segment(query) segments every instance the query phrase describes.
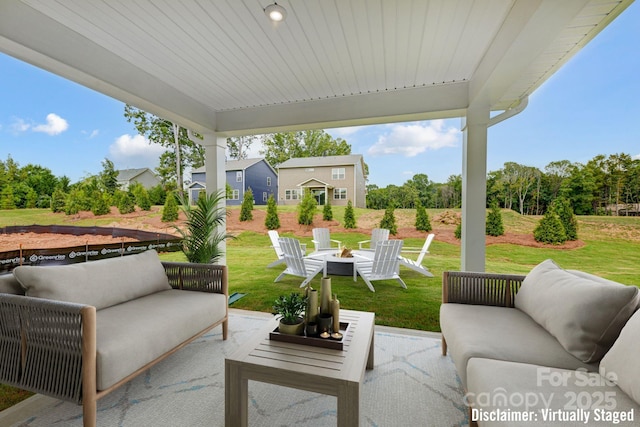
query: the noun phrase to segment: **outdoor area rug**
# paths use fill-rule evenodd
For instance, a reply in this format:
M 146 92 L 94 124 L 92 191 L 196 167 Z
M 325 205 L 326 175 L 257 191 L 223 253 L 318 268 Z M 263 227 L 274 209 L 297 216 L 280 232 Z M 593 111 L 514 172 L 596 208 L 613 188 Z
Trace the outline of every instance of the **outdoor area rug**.
M 224 426 L 224 359 L 263 325 L 270 315 L 230 309 L 229 339 L 222 342 L 220 326 L 98 401 L 98 426 Z M 361 393 L 361 426 L 468 426 L 467 409 L 463 402 L 463 391 L 450 357 L 441 356 L 440 340 L 426 333 L 376 326 L 375 341 L 375 368 L 366 372 Z M 337 422 L 335 397 L 250 381 L 249 386 L 249 426 L 335 426 Z M 28 400 L 10 426 L 82 426 L 81 406 L 50 399 L 31 411 Z M 5 425 L 0 412 L 0 425 Z

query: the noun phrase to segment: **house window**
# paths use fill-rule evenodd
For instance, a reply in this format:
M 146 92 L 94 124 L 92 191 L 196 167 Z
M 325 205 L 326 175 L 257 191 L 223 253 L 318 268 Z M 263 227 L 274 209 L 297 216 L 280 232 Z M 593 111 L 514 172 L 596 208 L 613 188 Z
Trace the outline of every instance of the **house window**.
M 335 188 L 334 191 L 334 196 L 333 198 L 337 200 L 346 200 L 347 198 L 347 188 Z
M 263 202 L 266 202 L 268 198 L 268 196 L 267 192 L 263 192 L 263 198 L 262 196 Z
M 332 168 L 332 179 L 335 180 L 344 180 L 345 178 L 345 168 Z
M 305 168 L 304 171 L 307 172 L 314 172 L 314 168 Z
M 267 186 L 271 186 L 271 177 L 266 177 Z
M 232 195 L 231 200 L 239 200 L 239 189 L 236 189 L 232 190 Z
M 237 173 L 236 171 L 236 182 L 242 182 L 243 178 L 243 176 L 242 171 L 238 171 Z
M 286 190 L 285 191 L 285 200 L 298 200 L 300 197 L 300 190 L 296 189 L 288 189 Z

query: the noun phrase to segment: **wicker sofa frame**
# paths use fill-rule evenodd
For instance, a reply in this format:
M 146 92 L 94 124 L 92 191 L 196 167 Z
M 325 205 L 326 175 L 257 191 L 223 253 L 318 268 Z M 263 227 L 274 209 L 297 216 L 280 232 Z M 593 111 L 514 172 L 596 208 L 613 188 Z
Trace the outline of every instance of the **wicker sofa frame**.
M 121 380 L 107 389 L 98 391 L 96 387 L 96 308 L 92 306 L 0 293 L 0 382 L 26 390 L 83 405 L 83 426 L 94 427 L 97 421 L 97 400 L 103 397 L 215 327 L 222 324 L 223 341 L 228 337 L 228 307 L 223 318 Z M 173 289 L 224 294 L 228 298 L 227 267 L 221 265 L 162 262 L 170 284 Z

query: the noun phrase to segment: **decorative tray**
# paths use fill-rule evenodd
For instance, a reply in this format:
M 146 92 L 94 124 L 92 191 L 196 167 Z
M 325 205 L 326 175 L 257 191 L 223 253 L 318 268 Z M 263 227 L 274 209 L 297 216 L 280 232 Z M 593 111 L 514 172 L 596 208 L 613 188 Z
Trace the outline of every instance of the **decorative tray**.
M 341 339 L 330 338 L 310 337 L 303 335 L 299 335 L 281 334 L 277 328 L 269 334 L 269 339 L 277 341 L 306 345 L 326 348 L 339 350 L 343 350 L 343 342 L 345 338 L 349 323 L 345 322 L 340 322 L 340 332 L 342 335 Z

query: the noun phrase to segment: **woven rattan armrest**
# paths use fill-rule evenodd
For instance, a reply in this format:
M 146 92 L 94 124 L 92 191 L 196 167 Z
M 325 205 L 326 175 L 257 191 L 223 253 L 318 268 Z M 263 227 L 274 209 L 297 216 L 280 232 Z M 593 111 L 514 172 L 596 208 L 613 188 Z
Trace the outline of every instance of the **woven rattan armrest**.
M 162 262 L 170 284 L 175 289 L 198 291 L 225 294 L 228 298 L 228 281 L 227 266 L 223 265 L 206 264 L 171 262 Z
M 510 307 L 514 307 L 514 297 L 526 276 L 520 275 L 477 272 L 463 272 L 445 271 L 443 274 L 442 295 L 443 303 L 458 303 L 497 306 Z
M 0 382 L 30 391 L 77 403 L 82 403 L 83 369 L 93 368 L 93 378 L 95 378 L 95 308 L 91 306 L 9 294 L 0 294 Z M 86 353 L 83 361 L 83 349 Z M 87 353 L 90 358 L 87 363 Z

